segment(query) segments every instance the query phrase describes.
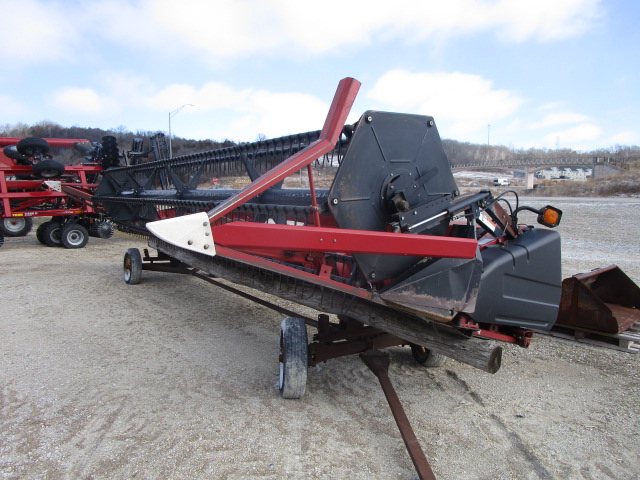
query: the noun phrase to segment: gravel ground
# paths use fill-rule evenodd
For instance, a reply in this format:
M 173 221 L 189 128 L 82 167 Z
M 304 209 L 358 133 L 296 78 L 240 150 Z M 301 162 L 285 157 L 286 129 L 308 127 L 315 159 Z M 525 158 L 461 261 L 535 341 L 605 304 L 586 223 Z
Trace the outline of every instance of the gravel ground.
M 413 479 L 416 475 L 376 379 L 356 357 L 334 360 L 310 370 L 306 396 L 300 401 L 281 399 L 277 390 L 277 358 L 280 315 L 208 285 L 193 278 L 144 271 L 143 284 L 128 287 L 121 279 L 122 254 L 131 246 L 144 247 L 143 241 L 120 234 L 108 241 L 92 239 L 84 250 L 41 247 L 33 233 L 20 239 L 8 238 L 1 249 L 0 384 L 0 478 L 139 479 Z M 416 366 L 407 347 L 391 349 L 391 377 L 428 459 L 438 479 L 640 479 L 640 406 L 639 356 L 538 335 L 528 350 L 506 345 L 502 369 L 493 376 L 450 360 L 442 368 L 426 369 Z M 562 226 L 565 276 L 616 263 L 635 281 L 640 283 L 640 199 L 554 199 L 549 201 L 565 211 Z M 535 205 L 548 203 L 536 197 Z

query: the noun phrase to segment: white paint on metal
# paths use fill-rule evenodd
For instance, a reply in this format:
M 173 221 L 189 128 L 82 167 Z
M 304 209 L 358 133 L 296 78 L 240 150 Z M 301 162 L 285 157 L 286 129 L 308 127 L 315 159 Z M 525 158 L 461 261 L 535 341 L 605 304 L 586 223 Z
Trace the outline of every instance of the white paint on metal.
M 57 181 L 49 180 L 44 182 L 47 186 L 53 190 L 60 192 L 62 191 L 61 188 L 61 181 Z
M 148 230 L 159 239 L 181 248 L 204 254 L 211 256 L 215 256 L 216 252 L 208 216 L 206 212 L 199 213 L 146 223 Z

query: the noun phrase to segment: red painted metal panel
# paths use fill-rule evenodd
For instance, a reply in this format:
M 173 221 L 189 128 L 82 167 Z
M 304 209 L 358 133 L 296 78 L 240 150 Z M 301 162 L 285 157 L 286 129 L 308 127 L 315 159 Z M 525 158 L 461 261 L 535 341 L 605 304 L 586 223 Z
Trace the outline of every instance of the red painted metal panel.
M 250 249 L 254 248 L 265 249 L 352 253 L 382 254 L 426 257 L 471 258 L 476 257 L 477 241 L 473 239 L 367 231 L 332 228 L 296 226 L 256 223 L 232 222 L 217 226 L 212 229 L 215 244 L 238 249 Z
M 72 139 L 50 138 L 43 138 L 52 147 L 74 147 L 76 143 L 90 143 L 89 139 Z M 0 146 L 6 146 L 15 145 L 25 137 L 0 137 Z

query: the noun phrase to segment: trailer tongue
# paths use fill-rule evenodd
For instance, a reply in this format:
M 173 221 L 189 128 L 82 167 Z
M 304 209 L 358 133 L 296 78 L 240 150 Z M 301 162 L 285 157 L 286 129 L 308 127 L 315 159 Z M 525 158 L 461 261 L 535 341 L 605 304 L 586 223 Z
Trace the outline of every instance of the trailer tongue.
M 539 209 L 519 205 L 517 194 L 494 196 L 487 190 L 463 197 L 457 189 L 433 117 L 366 111 L 354 125 L 344 125 L 360 84 L 355 79 L 342 79 L 322 130 L 174 158 L 157 155 L 162 160 L 106 170 L 94 199 L 123 230 L 148 236 L 157 256 L 130 248 L 124 262 L 126 283 L 139 283 L 143 269 L 193 275 L 289 315 L 282 323 L 279 388 L 285 398 L 300 398 L 305 392 L 307 368 L 332 358 L 361 353 L 390 395 L 386 366 L 371 353 L 390 346 L 409 345 L 417 361 L 430 366 L 440 365 L 447 356 L 493 374 L 500 368 L 502 348 L 493 341 L 505 341 L 528 347 L 534 329 L 549 330 L 555 322 L 561 295 L 560 236 L 554 230 L 519 223 L 519 216 L 535 213 L 538 223 L 551 228 L 559 224 L 562 212 L 550 206 Z M 306 318 L 264 298 L 262 293 L 325 312 L 316 319 Z M 247 174 L 250 182 L 240 190 L 211 187 L 210 178 Z M 313 164 L 337 169 L 330 189 L 317 188 Z M 309 189 L 283 188 L 284 180 L 304 173 Z M 411 455 L 421 478 L 434 478 L 411 448 Z M 397 422 L 406 440 L 411 438 L 410 426 L 404 420 Z M 397 419 L 404 415 L 398 401 L 388 401 Z M 228 283 L 254 288 L 262 294 L 249 293 Z M 318 330 L 309 343 L 306 325 Z

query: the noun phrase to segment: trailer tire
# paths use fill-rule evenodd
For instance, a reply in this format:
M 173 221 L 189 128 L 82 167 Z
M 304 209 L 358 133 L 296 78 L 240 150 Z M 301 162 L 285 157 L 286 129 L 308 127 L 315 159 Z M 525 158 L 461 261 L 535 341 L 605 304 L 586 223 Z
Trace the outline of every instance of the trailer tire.
M 4 237 L 1 231 L 0 234 L 0 247 L 2 247 L 4 243 Z
M 26 156 L 31 157 L 40 154 L 45 154 L 49 151 L 50 147 L 47 141 L 42 138 L 38 137 L 29 137 L 21 140 L 16 144 L 16 148 L 19 153 Z
M 61 176 L 64 172 L 65 168 L 63 164 L 55 160 L 47 159 L 48 160 L 43 160 L 37 163 L 33 166 L 33 173 L 36 177 L 41 178 L 55 178 Z
M 51 221 L 49 222 L 45 222 L 42 232 L 42 243 L 50 247 L 55 247 L 62 246 L 62 223 L 55 221 Z
M 22 165 L 30 165 L 29 157 L 18 152 L 15 145 L 10 145 L 4 147 L 3 151 L 4 155 L 11 159 L 16 160 L 16 163 Z
M 308 344 L 306 324 L 303 319 L 288 317 L 283 320 L 281 326 L 279 368 L 279 381 L 278 386 L 283 398 L 292 399 L 298 399 L 304 396 L 307 380 L 308 358 Z
M 68 249 L 76 249 L 83 248 L 87 244 L 89 236 L 86 228 L 79 224 L 74 222 L 69 222 L 62 227 L 61 236 L 62 245 Z
M 443 365 L 446 359 L 446 356 L 432 351 L 422 346 L 412 344 L 411 347 L 412 354 L 415 360 L 420 364 L 426 367 L 439 367 Z
M 0 230 L 4 236 L 9 237 L 16 237 L 25 236 L 32 230 L 33 224 L 33 219 L 28 217 L 12 217 L 3 219 L 0 223 Z
M 140 283 L 142 275 L 142 258 L 140 252 L 137 248 L 128 248 L 125 254 L 123 263 L 124 277 L 124 281 L 130 285 L 136 285 Z
M 41 223 L 36 230 L 36 237 L 38 241 L 42 244 L 46 245 L 44 234 L 44 231 L 47 226 L 51 223 L 51 220 Z

